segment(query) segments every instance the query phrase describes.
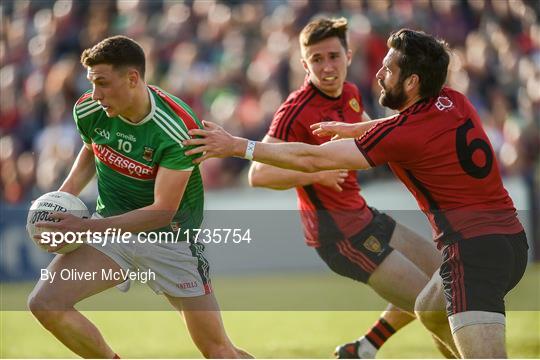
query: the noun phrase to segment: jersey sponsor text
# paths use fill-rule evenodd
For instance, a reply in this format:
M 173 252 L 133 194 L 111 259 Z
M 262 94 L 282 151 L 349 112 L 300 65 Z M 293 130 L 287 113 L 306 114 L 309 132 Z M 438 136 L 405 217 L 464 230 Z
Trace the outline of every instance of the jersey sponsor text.
M 146 165 L 138 162 L 117 152 L 108 146 L 106 145 L 101 145 L 93 143 L 92 145 L 94 153 L 98 158 L 102 162 L 113 169 L 125 175 L 142 180 L 150 180 L 155 178 L 156 174 L 155 168 Z

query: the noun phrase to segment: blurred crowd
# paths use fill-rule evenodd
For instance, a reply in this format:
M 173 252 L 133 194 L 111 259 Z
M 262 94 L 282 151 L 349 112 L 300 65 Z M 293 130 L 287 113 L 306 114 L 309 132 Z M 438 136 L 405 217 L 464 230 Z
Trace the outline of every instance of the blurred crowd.
M 80 94 L 90 88 L 78 59 L 82 50 L 111 35 L 124 34 L 136 39 L 147 52 L 147 82 L 158 85 L 187 102 L 200 118 L 218 122 L 234 133 L 256 139 L 263 137 L 275 111 L 288 94 L 302 83 L 305 75 L 301 66 L 297 35 L 303 26 L 315 15 L 344 16 L 349 20 L 350 46 L 354 53 L 348 79 L 360 87 L 368 114 L 373 118 L 390 114 L 377 103 L 379 89 L 374 77 L 387 50 L 386 40 L 391 31 L 404 27 L 424 30 L 447 40 L 454 50 L 448 80 L 449 85 L 466 94 L 479 111 L 505 174 L 520 174 L 526 179 L 534 203 L 538 204 L 539 158 L 540 98 L 540 2 L 535 0 L 320 0 L 217 1 L 213 0 L 92 1 L 70 0 L 5 0 L 0 3 L 1 20 L 0 25 L 0 142 L 1 202 L 13 203 L 26 201 L 44 192 L 57 188 L 66 175 L 82 144 L 72 120 L 72 106 Z M 245 184 L 247 161 L 239 159 L 209 160 L 203 168 L 206 189 Z M 390 175 L 383 170 L 370 175 L 376 178 Z

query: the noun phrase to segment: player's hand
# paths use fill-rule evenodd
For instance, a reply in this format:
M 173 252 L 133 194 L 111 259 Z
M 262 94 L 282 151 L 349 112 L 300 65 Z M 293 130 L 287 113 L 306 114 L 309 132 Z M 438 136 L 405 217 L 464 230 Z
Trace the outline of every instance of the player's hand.
M 203 154 L 192 162 L 198 164 L 209 158 L 222 158 L 234 156 L 242 156 L 243 154 L 241 149 L 243 144 L 243 151 L 245 151 L 247 140 L 233 136 L 226 131 L 220 126 L 214 123 L 207 121 L 203 121 L 204 129 L 193 129 L 188 131 L 189 135 L 195 137 L 182 142 L 184 146 L 198 146 L 185 152 L 186 155 Z
M 317 183 L 330 188 L 338 192 L 340 192 L 343 190 L 341 186 L 345 181 L 348 175 L 348 170 L 329 170 L 327 171 L 323 171 L 316 173 L 318 178 Z
M 53 247 L 52 243 L 48 243 L 42 242 L 42 238 L 41 235 L 37 234 L 33 236 L 33 241 L 40 247 L 46 251 L 50 253 L 56 252 L 63 248 L 63 247 L 68 245 L 68 243 L 64 242 L 60 243 L 56 243 Z M 45 231 L 50 231 L 49 229 L 45 229 Z
M 61 212 L 50 213 L 49 218 L 57 221 L 52 222 L 38 222 L 34 225 L 38 228 L 46 228 L 47 231 L 64 233 L 69 232 L 80 232 L 88 230 L 86 223 L 87 219 L 81 218 L 76 216 L 69 213 Z
M 64 233 L 71 232 L 76 233 L 86 231 L 87 227 L 85 221 L 87 220 L 65 212 L 57 212 L 49 214 L 49 218 L 57 221 L 52 222 L 36 222 L 35 227 L 42 231 Z M 41 242 L 41 235 L 37 234 L 33 236 L 33 240 L 49 252 L 55 252 L 69 244 L 67 243 L 57 243 L 55 247 L 50 244 L 45 244 Z
M 321 122 L 314 124 L 310 126 L 314 135 L 321 137 L 331 137 L 332 140 L 347 138 L 354 138 L 358 136 L 358 132 L 356 128 L 355 124 L 351 124 L 340 122 L 333 121 L 329 122 Z

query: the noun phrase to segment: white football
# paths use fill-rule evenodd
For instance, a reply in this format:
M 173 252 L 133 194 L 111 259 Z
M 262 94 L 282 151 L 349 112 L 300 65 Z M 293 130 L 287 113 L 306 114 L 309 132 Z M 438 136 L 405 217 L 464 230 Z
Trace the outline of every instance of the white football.
M 35 242 L 41 249 L 46 248 L 32 237 L 48 230 L 45 228 L 37 229 L 34 223 L 41 222 L 55 222 L 48 216 L 52 213 L 59 212 L 66 212 L 82 218 L 88 218 L 90 215 L 86 205 L 78 197 L 68 193 L 59 191 L 53 191 L 45 194 L 35 200 L 29 210 L 27 221 L 26 228 L 31 240 Z M 83 244 L 74 241 L 58 250 L 56 253 L 61 254 L 69 253 Z

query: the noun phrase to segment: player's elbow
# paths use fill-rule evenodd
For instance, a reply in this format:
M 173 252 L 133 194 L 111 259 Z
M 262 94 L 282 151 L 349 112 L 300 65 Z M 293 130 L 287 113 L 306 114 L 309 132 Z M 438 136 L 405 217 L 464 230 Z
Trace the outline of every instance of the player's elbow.
M 172 222 L 174 218 L 175 212 L 166 212 L 162 219 L 160 226 L 162 227 L 167 226 Z
M 253 163 L 253 164 L 249 171 L 248 176 L 248 182 L 251 187 L 259 187 L 270 188 L 275 189 L 272 173 L 268 170 L 268 166 L 264 164 L 260 163 Z
M 264 186 L 264 176 L 261 175 L 261 171 L 259 167 L 254 163 L 253 163 L 248 173 L 248 181 L 250 186 L 253 187 L 260 187 Z
M 162 207 L 150 211 L 152 215 L 154 215 L 152 220 L 153 226 L 157 227 L 155 228 L 168 226 L 173 220 L 175 215 L 176 215 L 177 209 L 173 209 Z
M 161 228 L 169 226 L 172 222 L 174 218 L 174 216 L 173 215 L 169 215 L 169 213 L 164 214 L 158 218 L 152 225 L 153 228 Z
M 259 175 L 255 175 L 255 176 L 249 178 L 249 183 L 250 187 L 270 187 L 270 184 L 261 177 Z

